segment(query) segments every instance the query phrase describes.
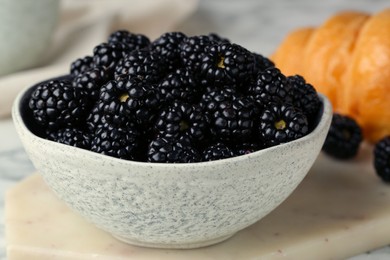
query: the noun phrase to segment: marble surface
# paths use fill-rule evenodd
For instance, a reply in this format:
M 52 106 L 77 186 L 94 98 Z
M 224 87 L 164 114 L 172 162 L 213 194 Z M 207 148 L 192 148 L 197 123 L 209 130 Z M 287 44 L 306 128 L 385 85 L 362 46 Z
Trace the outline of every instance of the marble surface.
M 199 3 L 199 8 L 195 14 L 187 19 L 178 29 L 190 35 L 206 33 L 214 31 L 252 50 L 269 56 L 288 32 L 299 26 L 318 25 L 335 12 L 342 10 L 359 10 L 375 12 L 389 6 L 388 0 L 329 0 L 325 1 L 293 0 L 260 1 L 256 0 L 234 1 L 218 0 L 210 1 L 204 0 Z M 4 248 L 4 191 L 25 177 L 31 175 L 35 168 L 27 157 L 12 124 L 11 119 L 2 119 L 0 123 L 0 187 L 3 192 L 0 198 L 1 219 L 0 224 L 0 259 L 6 259 Z M 385 247 L 350 259 L 357 260 L 369 259 L 378 260 L 390 258 L 390 247 Z

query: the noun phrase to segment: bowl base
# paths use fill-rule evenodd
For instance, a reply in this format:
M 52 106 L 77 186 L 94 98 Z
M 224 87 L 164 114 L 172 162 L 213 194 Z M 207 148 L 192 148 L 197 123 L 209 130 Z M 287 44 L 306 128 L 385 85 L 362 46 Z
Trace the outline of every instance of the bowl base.
M 227 235 L 208 240 L 196 242 L 182 243 L 157 243 L 141 241 L 134 239 L 125 238 L 123 237 L 112 234 L 112 236 L 121 241 L 132 245 L 145 247 L 154 248 L 175 249 L 190 249 L 203 247 L 213 245 L 219 243 L 228 239 L 234 235 L 236 233 L 232 233 Z

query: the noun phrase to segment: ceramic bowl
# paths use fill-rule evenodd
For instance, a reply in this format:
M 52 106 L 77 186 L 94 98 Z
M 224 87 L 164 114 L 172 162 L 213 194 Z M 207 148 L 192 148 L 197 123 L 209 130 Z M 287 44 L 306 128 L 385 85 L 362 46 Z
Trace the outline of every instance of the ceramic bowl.
M 225 240 L 240 230 L 258 221 L 269 213 L 288 197 L 306 175 L 319 154 L 328 131 L 332 116 L 331 106 L 327 98 L 321 95 L 322 107 L 318 115 L 318 123 L 314 130 L 306 136 L 294 141 L 238 157 L 208 162 L 176 164 L 146 163 L 122 160 L 43 139 L 35 134 L 38 130 L 31 120 L 32 115 L 28 108 L 28 98 L 35 85 L 20 93 L 13 106 L 13 117 L 17 131 L 31 160 L 50 188 L 71 208 L 87 220 L 121 240 L 131 244 L 150 247 L 169 248 L 194 248 L 213 244 Z

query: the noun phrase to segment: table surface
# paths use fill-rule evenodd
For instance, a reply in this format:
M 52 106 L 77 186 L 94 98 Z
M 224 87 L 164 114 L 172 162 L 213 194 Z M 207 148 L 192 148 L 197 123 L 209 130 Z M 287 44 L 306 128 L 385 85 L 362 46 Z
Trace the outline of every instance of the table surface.
M 209 32 L 215 32 L 253 51 L 266 55 L 271 54 L 289 31 L 301 26 L 314 26 L 320 24 L 337 11 L 346 10 L 358 10 L 370 12 L 376 12 L 390 5 L 388 0 L 329 0 L 325 1 L 291 0 L 260 1 L 256 0 L 235 1 L 219 0 L 209 1 L 201 0 L 197 11 L 176 29 L 190 35 L 205 34 Z M 3 192 L 0 197 L 0 209 L 1 213 L 0 226 L 0 259 L 6 259 L 5 253 L 4 222 L 4 192 L 10 187 L 34 171 L 34 167 L 28 158 L 16 133 L 11 118 L 0 120 L 0 188 Z M 390 247 L 385 247 L 371 252 L 350 258 L 354 260 L 372 259 L 377 260 L 390 258 Z

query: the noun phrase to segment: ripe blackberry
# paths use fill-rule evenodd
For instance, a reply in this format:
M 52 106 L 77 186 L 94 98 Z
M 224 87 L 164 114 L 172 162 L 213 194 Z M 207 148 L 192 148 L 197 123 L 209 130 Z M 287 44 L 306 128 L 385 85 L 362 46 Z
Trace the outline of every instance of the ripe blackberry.
M 225 102 L 230 102 L 234 99 L 234 95 L 236 95 L 236 93 L 235 89 L 225 86 L 227 87 L 215 88 L 208 88 L 204 94 L 203 94 L 199 103 L 199 104 L 206 116 L 209 123 L 213 114 L 219 109 L 219 105 Z
M 191 163 L 200 161 L 200 155 L 198 151 L 192 146 L 188 139 L 182 138 L 178 140 L 173 138 L 162 137 L 158 137 L 149 143 L 147 154 L 147 162 L 166 163 Z
M 208 36 L 201 35 L 203 36 L 196 36 L 185 38 L 180 45 L 180 55 L 182 62 L 183 66 L 187 68 L 190 71 L 197 75 L 200 73 L 200 69 L 201 67 L 204 49 L 213 42 Z
M 105 68 L 107 72 L 109 72 L 113 71 L 116 65 L 122 58 L 124 53 L 123 52 L 123 45 L 118 43 L 110 43 L 112 44 L 106 43 L 102 43 L 93 48 L 93 60 L 94 66 L 100 67 L 104 67 Z
M 254 102 L 251 98 L 238 95 L 232 89 L 226 88 L 228 89 L 219 89 L 206 94 L 202 98 L 200 104 L 204 111 L 207 117 L 207 120 L 210 126 L 210 130 L 214 137 L 220 140 L 238 142 L 250 139 L 253 133 L 254 127 L 254 120 L 258 113 L 258 110 Z
M 248 94 L 252 96 L 260 108 L 264 108 L 267 104 L 271 102 L 276 103 L 292 103 L 291 87 L 286 78 L 277 68 L 272 67 L 260 72 L 257 76 L 257 80 L 250 86 L 248 90 Z
M 93 58 L 90 56 L 85 56 L 84 58 L 80 58 L 71 63 L 70 70 L 70 74 L 74 77 L 78 76 L 79 74 L 83 73 L 87 70 L 91 68 L 93 64 Z
M 340 159 L 348 159 L 354 157 L 357 153 L 359 149 L 360 144 L 362 141 L 362 132 L 360 127 L 355 120 L 348 116 L 343 115 L 334 113 L 329 131 L 322 149 L 325 153 L 333 157 Z
M 76 128 L 72 128 L 66 127 L 68 128 L 62 128 L 55 131 L 49 133 L 48 138 L 50 140 L 68 145 L 73 146 L 80 148 L 89 150 L 91 146 L 90 145 L 90 135 L 84 131 L 80 129 Z
M 124 44 L 127 51 L 130 52 L 137 49 L 141 49 L 145 48 L 149 46 L 150 42 L 149 38 L 144 35 L 140 34 L 135 34 L 130 32 L 126 30 L 119 30 L 110 34 L 108 38 L 108 43 L 120 43 Z
M 289 104 L 285 104 L 269 103 L 267 107 L 264 109 L 260 115 L 259 131 L 259 135 L 265 146 L 269 147 L 294 140 L 304 136 L 308 133 L 308 122 L 306 116 L 298 110 L 296 110 L 293 106 Z
M 255 67 L 255 60 L 253 55 L 247 49 L 235 44 L 223 43 L 225 44 L 212 44 L 206 47 L 203 55 L 201 67 L 201 76 L 205 79 L 208 84 L 215 84 L 220 85 L 239 82 L 247 82 L 253 75 Z
M 163 110 L 162 111 L 157 118 L 156 122 L 155 127 L 161 136 L 177 138 L 181 136 L 187 136 L 191 141 L 195 141 L 199 142 L 205 138 L 207 128 L 206 121 L 201 109 L 199 107 L 185 103 L 177 101 Z
M 72 87 L 70 82 L 54 80 L 40 85 L 33 91 L 29 101 L 29 107 L 32 111 L 36 122 L 50 129 L 66 127 L 72 127 L 82 121 L 86 115 L 86 112 L 89 107 L 89 99 L 81 89 Z
M 157 83 L 165 73 L 163 66 L 157 56 L 149 51 L 148 49 L 143 49 L 139 50 L 136 50 L 130 53 L 123 58 L 116 66 L 114 75 L 116 79 L 124 76 L 135 77 L 150 83 Z
M 307 83 L 303 77 L 298 75 L 296 75 L 287 77 L 288 82 L 292 88 L 291 92 L 293 105 L 298 108 L 304 113 L 305 113 L 308 118 L 311 119 L 316 116 L 321 106 L 321 102 L 317 93 L 313 86 Z
M 376 143 L 374 149 L 374 165 L 376 172 L 376 173 L 384 182 L 389 183 L 390 181 L 390 136 L 386 136 Z
M 264 56 L 260 54 L 256 53 L 253 53 L 255 61 L 255 72 L 261 72 L 269 68 L 274 67 L 275 67 L 275 64 L 270 60 Z
M 202 161 L 210 161 L 228 158 L 235 156 L 233 152 L 226 144 L 219 142 L 218 143 L 210 145 L 203 151 L 202 156 Z
M 216 33 L 209 33 L 207 37 L 212 41 L 218 43 L 230 43 L 230 41 L 226 38 L 221 37 L 221 36 Z
M 124 79 L 117 81 L 111 81 L 104 86 L 101 90 L 98 102 L 98 106 L 106 113 L 106 117 L 109 121 L 118 123 L 124 120 L 129 120 L 134 119 L 140 124 L 146 124 L 153 122 L 156 112 L 159 108 L 160 104 L 160 98 L 159 94 L 151 85 L 147 84 L 136 78 L 132 78 L 128 79 Z
M 150 46 L 151 50 L 155 53 L 162 59 L 165 66 L 168 66 L 168 70 L 172 70 L 177 68 L 181 66 L 180 57 L 180 49 L 179 47 L 181 43 L 186 37 L 186 35 L 180 32 L 169 32 L 163 34 L 158 38 L 152 42 Z
M 93 67 L 79 74 L 73 79 L 72 84 L 73 87 L 81 89 L 85 91 L 93 101 L 95 101 L 99 98 L 100 88 L 108 82 L 109 78 L 107 74 L 105 69 L 101 67 Z
M 161 99 L 168 104 L 174 101 L 183 101 L 192 103 L 196 101 L 203 92 L 201 86 L 197 85 L 193 77 L 191 72 L 186 69 L 182 68 L 175 71 L 169 74 L 159 83 L 157 88 L 161 95 Z
M 122 159 L 130 160 L 134 160 L 138 157 L 136 155 L 139 145 L 139 141 L 140 133 L 137 126 L 131 122 L 127 122 L 124 124 L 105 124 L 98 126 L 91 141 L 91 151 Z

